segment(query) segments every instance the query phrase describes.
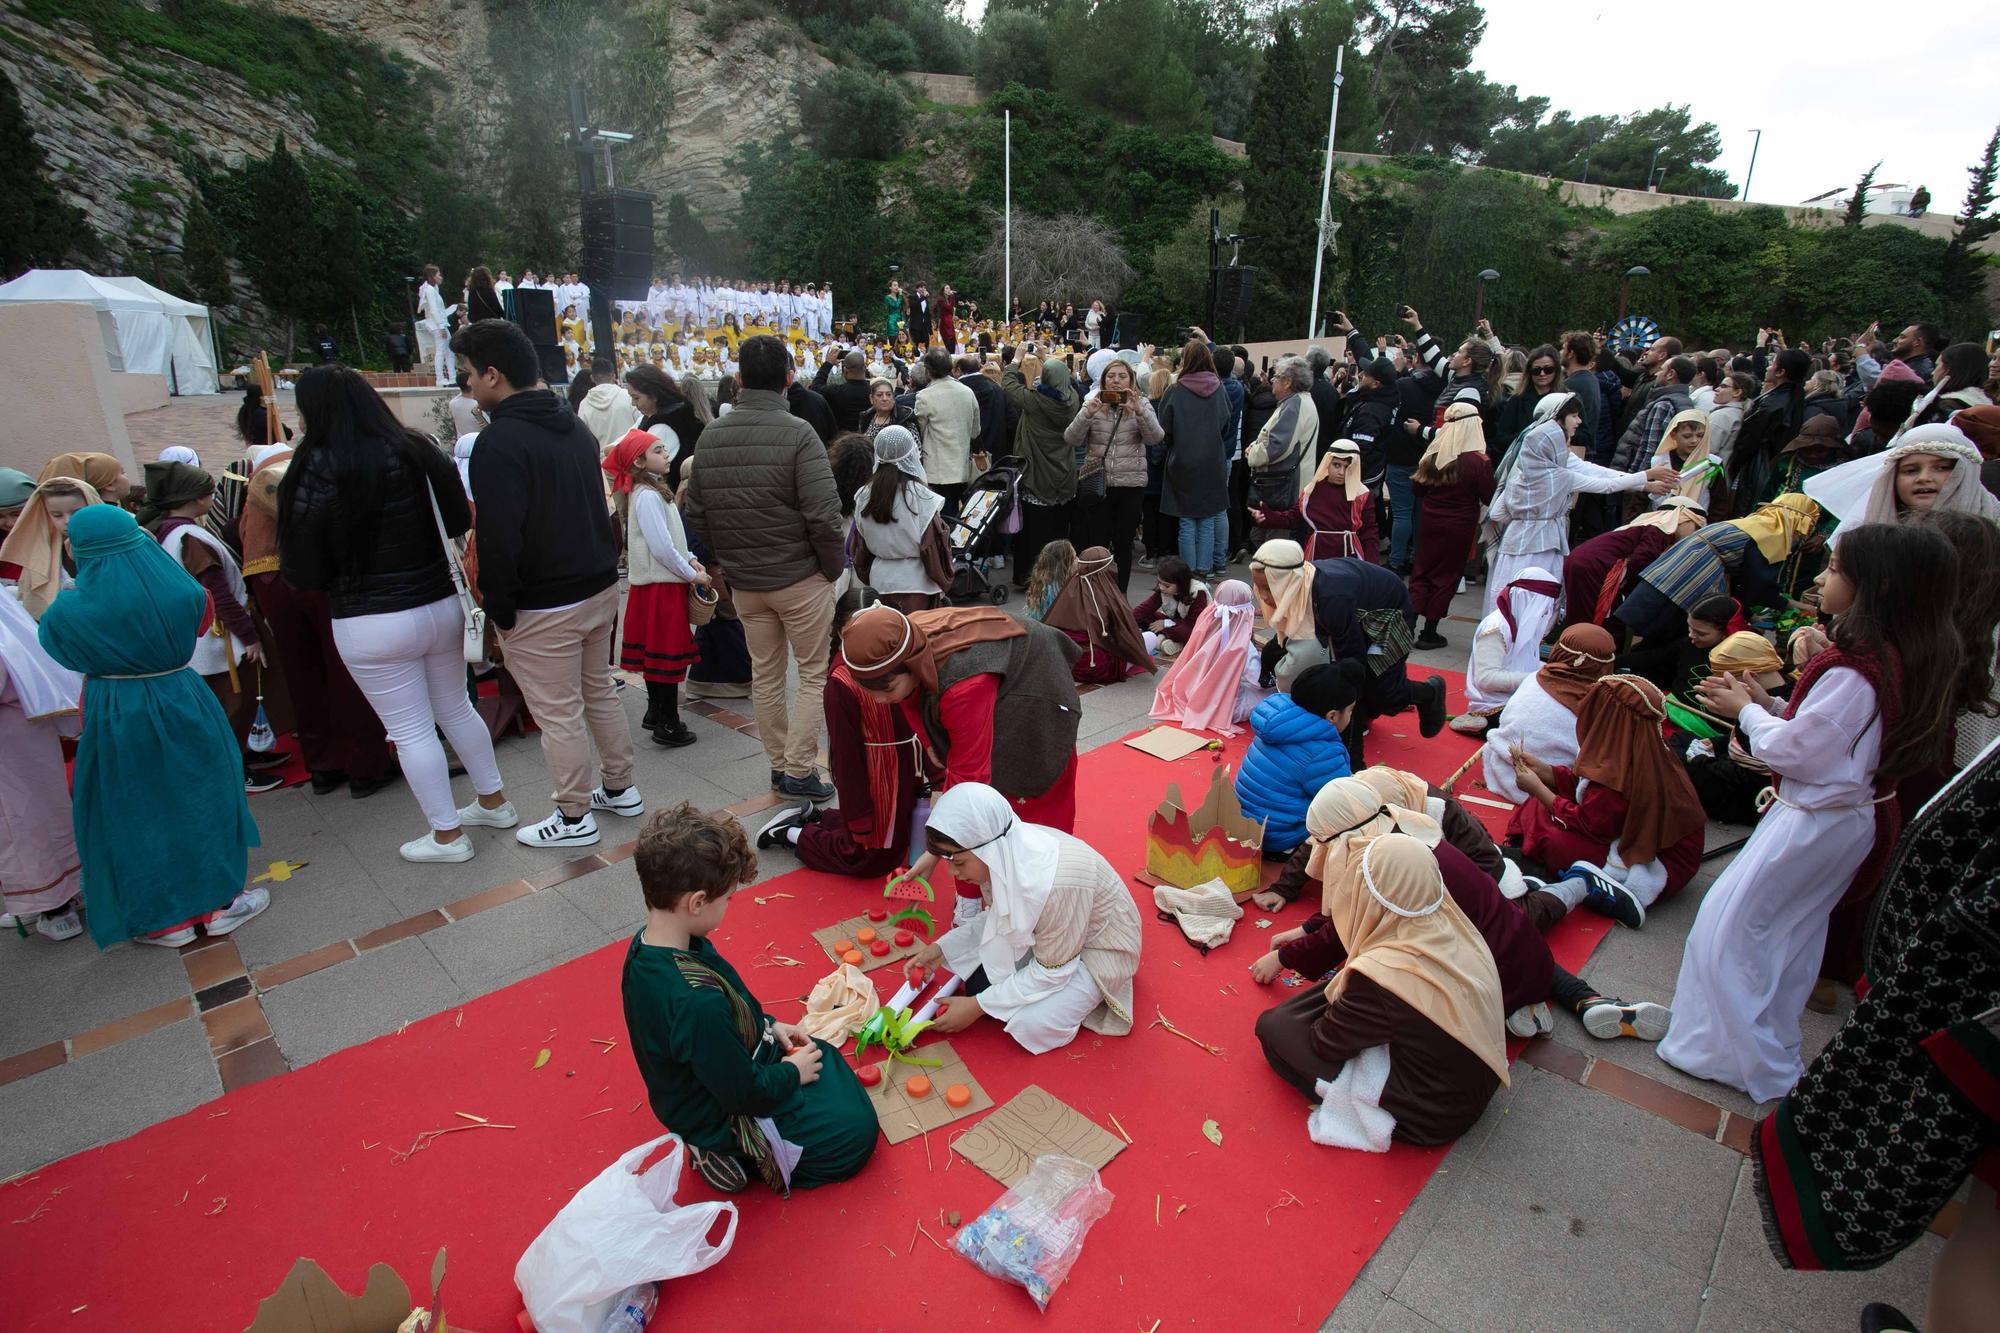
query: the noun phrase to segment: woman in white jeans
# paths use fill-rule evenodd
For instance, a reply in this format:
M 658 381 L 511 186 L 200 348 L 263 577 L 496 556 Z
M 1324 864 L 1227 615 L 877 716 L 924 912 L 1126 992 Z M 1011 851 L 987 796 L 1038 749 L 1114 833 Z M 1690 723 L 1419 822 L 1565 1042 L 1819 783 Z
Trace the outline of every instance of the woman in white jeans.
M 406 861 L 459 863 L 475 855 L 464 826 L 512 828 L 519 818 L 505 794 L 488 731 L 467 697 L 461 613 L 439 526 L 456 538 L 472 526 L 469 507 L 454 462 L 428 438 L 403 428 L 367 381 L 344 366 L 315 367 L 300 377 L 295 397 L 305 426 L 279 493 L 281 574 L 287 583 L 328 593 L 335 644 L 349 671 L 381 719 L 431 831 L 400 847 Z M 439 729 L 466 768 L 479 797 L 471 805 L 456 806 Z

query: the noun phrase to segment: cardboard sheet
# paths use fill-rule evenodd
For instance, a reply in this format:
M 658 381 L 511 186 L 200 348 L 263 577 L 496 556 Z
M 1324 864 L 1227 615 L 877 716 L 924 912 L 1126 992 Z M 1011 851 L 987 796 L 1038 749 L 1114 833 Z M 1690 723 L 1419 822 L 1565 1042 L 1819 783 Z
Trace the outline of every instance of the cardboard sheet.
M 410 1292 L 402 1278 L 386 1262 L 371 1265 L 363 1294 L 355 1297 L 342 1290 L 316 1261 L 300 1256 L 277 1289 L 260 1303 L 256 1318 L 246 1333 L 395 1333 L 413 1314 Z M 450 1333 L 443 1314 L 441 1289 L 446 1267 L 446 1253 L 440 1248 L 433 1261 L 431 1284 L 431 1333 Z
M 915 1066 L 899 1061 L 880 1061 L 885 1077 L 876 1087 L 866 1089 L 871 1106 L 876 1110 L 887 1143 L 894 1145 L 992 1108 L 995 1103 L 966 1068 L 962 1059 L 947 1040 L 914 1047 L 910 1053 L 919 1057 L 943 1061 L 938 1067 Z M 945 1091 L 954 1084 L 965 1084 L 973 1096 L 964 1108 L 953 1108 L 946 1102 Z M 924 1098 L 911 1098 L 905 1089 L 909 1079 L 917 1074 L 929 1078 L 933 1087 Z
M 995 1112 L 954 1141 L 952 1149 L 1003 1184 L 1011 1187 L 1028 1174 L 1036 1157 L 1050 1153 L 1078 1158 L 1101 1170 L 1127 1146 L 1125 1141 L 1038 1087 L 1031 1084 Z
M 1212 739 L 1171 725 L 1160 725 L 1139 736 L 1127 739 L 1123 744 L 1141 752 L 1169 762 L 1183 758 L 1208 746 Z
M 891 946 L 888 953 L 878 956 L 861 944 L 856 946 L 862 957 L 857 966 L 864 972 L 870 972 L 886 965 L 900 962 L 915 955 L 929 942 L 918 922 L 914 928 L 893 924 L 888 921 L 873 922 L 864 915 L 858 915 L 829 926 L 814 930 L 811 936 L 832 963 L 840 964 L 843 960 L 833 947 L 836 940 L 843 939 L 854 942 L 859 931 L 872 928 L 880 938 L 889 940 Z M 893 943 L 896 931 L 908 928 L 914 940 L 910 946 L 898 947 Z

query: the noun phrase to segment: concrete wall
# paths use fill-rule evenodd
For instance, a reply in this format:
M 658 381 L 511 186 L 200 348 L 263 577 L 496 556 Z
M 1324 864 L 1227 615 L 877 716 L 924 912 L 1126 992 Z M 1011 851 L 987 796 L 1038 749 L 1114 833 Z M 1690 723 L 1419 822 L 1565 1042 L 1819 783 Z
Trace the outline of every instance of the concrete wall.
M 95 309 L 80 303 L 0 304 L 0 411 L 0 463 L 36 475 L 50 456 L 62 452 L 105 452 L 119 459 L 129 476 L 139 475 L 124 423 L 121 391 L 115 381 L 125 377 L 110 371 Z
M 132 372 L 114 372 L 112 378 L 122 414 L 148 410 L 164 406 L 171 400 L 170 388 L 167 378 L 163 375 Z

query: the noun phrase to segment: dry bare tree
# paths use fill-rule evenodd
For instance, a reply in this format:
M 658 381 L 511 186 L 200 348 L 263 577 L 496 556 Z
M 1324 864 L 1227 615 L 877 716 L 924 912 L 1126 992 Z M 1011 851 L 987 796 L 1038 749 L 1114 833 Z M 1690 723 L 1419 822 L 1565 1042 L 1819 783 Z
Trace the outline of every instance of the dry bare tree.
M 1097 298 L 1113 303 L 1136 275 L 1110 225 L 1087 214 L 1074 213 L 1051 217 L 1016 213 L 1012 230 L 1012 273 L 1013 295 L 1030 304 L 1045 300 L 1070 300 L 1081 305 Z M 1002 285 L 1005 266 L 1003 222 L 996 213 L 988 245 L 974 258 L 973 267 L 997 292 Z

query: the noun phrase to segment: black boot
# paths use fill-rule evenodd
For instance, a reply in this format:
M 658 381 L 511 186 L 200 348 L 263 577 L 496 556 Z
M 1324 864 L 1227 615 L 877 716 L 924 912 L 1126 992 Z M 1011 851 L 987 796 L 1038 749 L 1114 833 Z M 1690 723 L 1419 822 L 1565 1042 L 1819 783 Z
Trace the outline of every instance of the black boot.
M 1343 742 L 1348 754 L 1350 771 L 1357 773 L 1367 766 L 1364 754 L 1364 744 L 1368 721 L 1357 716 L 1350 723 L 1348 728 L 1341 733 Z
M 1446 721 L 1446 689 L 1443 677 L 1433 674 L 1420 687 L 1421 693 L 1417 694 L 1416 701 L 1419 719 L 1420 733 L 1426 739 L 1433 737 L 1442 729 Z
M 647 699 L 647 706 L 641 722 L 642 729 L 650 732 L 658 725 L 662 706 L 662 691 L 673 691 L 675 687 L 647 681 L 646 685 Z
M 1439 633 L 1439 622 L 1435 619 L 1429 619 L 1424 622 L 1422 630 L 1413 642 L 1417 649 L 1431 650 L 1447 647 L 1449 642 Z
M 697 737 L 679 718 L 677 701 L 678 687 L 672 684 L 656 685 L 649 683 L 649 695 L 658 690 L 653 724 L 649 729 L 654 742 L 664 747 L 677 748 L 695 743 Z

